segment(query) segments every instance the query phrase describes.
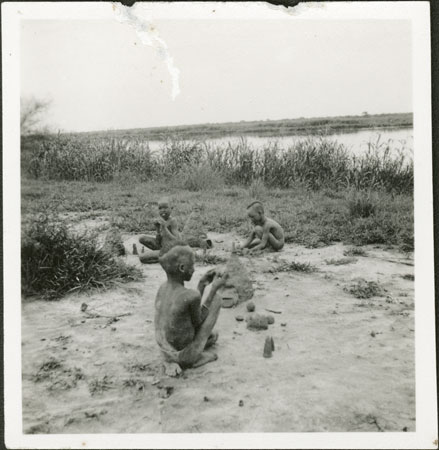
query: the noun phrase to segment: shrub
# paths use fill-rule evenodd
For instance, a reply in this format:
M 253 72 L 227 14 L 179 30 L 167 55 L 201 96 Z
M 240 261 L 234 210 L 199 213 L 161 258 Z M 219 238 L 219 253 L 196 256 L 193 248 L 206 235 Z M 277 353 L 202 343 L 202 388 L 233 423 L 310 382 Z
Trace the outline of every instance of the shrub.
M 106 287 L 116 280 L 121 281 L 128 281 L 140 278 L 141 272 L 136 268 L 127 265 L 104 250 L 98 248 L 96 237 L 91 235 L 75 235 L 69 231 L 67 225 L 60 221 L 49 220 L 46 216 L 42 216 L 37 220 L 31 221 L 29 225 L 23 229 L 21 249 L 21 265 L 22 291 L 24 295 L 30 295 L 39 294 L 48 299 L 56 299 L 69 292 L 95 287 Z

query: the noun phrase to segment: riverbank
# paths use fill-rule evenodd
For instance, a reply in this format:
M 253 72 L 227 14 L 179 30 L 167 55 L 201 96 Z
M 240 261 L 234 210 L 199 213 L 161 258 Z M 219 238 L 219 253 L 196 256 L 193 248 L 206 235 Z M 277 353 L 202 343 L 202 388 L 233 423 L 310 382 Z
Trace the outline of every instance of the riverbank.
M 77 133 L 73 135 L 95 137 L 140 138 L 146 140 L 164 140 L 171 136 L 176 136 L 180 139 L 207 139 L 220 138 L 226 136 L 260 136 L 273 137 L 297 135 L 314 135 L 340 133 L 371 129 L 393 129 L 413 127 L 413 113 L 399 113 L 397 114 L 382 114 L 372 115 L 366 114 L 359 116 L 345 116 L 289 119 L 280 120 L 246 121 L 222 123 L 215 123 L 162 127 L 141 128 L 120 130 L 112 130 Z

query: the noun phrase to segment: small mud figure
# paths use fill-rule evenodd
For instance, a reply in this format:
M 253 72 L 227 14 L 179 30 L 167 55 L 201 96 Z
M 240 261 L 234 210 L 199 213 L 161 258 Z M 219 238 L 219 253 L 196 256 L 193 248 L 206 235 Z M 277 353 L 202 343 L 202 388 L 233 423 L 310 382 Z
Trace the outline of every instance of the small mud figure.
M 267 336 L 265 340 L 264 348 L 263 352 L 263 356 L 266 358 L 271 358 L 272 356 L 273 347 L 274 347 L 273 341 L 271 337 Z
M 160 255 L 164 253 L 176 243 L 174 242 L 181 240 L 177 222 L 175 218 L 171 217 L 172 208 L 168 199 L 162 198 L 158 203 L 159 218 L 155 221 L 156 235 L 152 236 L 143 235 L 139 238 L 139 242 L 150 250 L 140 255 L 140 261 L 145 264 L 157 263 Z
M 134 255 L 138 255 L 138 252 L 137 247 L 135 243 L 133 243 L 133 249 L 132 254 Z
M 205 250 L 212 248 L 213 244 L 211 240 L 207 238 L 207 235 L 204 231 L 202 226 L 203 222 L 201 215 L 201 208 L 198 204 L 193 209 L 188 218 L 184 226 L 182 233 L 182 238 L 190 247 L 195 248 L 201 248 Z
M 268 320 L 266 316 L 256 314 L 253 316 L 248 316 L 247 319 L 247 328 L 251 330 L 264 330 L 268 329 Z
M 113 255 L 122 256 L 126 255 L 125 247 L 124 247 L 121 235 L 117 228 L 112 228 L 107 234 L 105 238 L 104 249 Z
M 231 257 L 226 264 L 224 272 L 228 275 L 227 281 L 222 289 L 221 288 L 220 294 L 223 299 L 223 307 L 231 307 L 248 300 L 253 297 L 254 291 L 253 285 L 247 271 L 241 262 L 236 252 L 235 246 L 233 243 Z
M 284 246 L 284 232 L 281 226 L 277 222 L 272 219 L 265 217 L 264 208 L 261 202 L 256 201 L 247 206 L 247 214 L 254 226 L 254 227 L 248 238 L 241 247 L 244 248 L 249 248 L 251 253 L 266 249 L 277 251 L 281 250 Z
M 189 246 L 176 245 L 160 257 L 159 261 L 167 275 L 167 281 L 160 287 L 155 300 L 155 337 L 165 359 L 166 374 L 177 374 L 181 372 L 180 368 L 197 367 L 217 359 L 217 355 L 207 349 L 215 343 L 219 334 L 212 331 L 221 310 L 221 298 L 216 294 L 219 288 L 223 286 L 228 276 L 215 269 L 210 270 L 200 279 L 197 290 L 189 289 L 184 286 L 185 281 L 190 281 L 194 272 L 195 255 Z M 201 305 L 201 299 L 205 289 L 211 283 L 211 289 L 205 301 Z
M 247 303 L 246 307 L 248 312 L 252 312 L 255 311 L 255 304 L 251 301 Z

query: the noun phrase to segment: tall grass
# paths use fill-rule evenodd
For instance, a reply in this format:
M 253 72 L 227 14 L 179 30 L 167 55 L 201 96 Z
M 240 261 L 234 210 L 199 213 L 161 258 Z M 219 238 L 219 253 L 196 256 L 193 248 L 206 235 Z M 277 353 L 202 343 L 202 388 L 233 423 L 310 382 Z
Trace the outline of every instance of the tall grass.
M 322 137 L 311 137 L 300 140 L 287 148 L 282 148 L 275 142 L 261 149 L 255 149 L 243 138 L 236 144 L 220 147 L 215 147 L 195 141 L 166 140 L 158 151 L 151 151 L 146 142 L 134 138 L 130 139 L 100 138 L 90 139 L 78 137 L 57 136 L 35 144 L 22 155 L 23 168 L 31 177 L 55 180 L 97 181 L 102 182 L 134 177 L 142 181 L 157 179 L 176 180 L 185 188 L 193 190 L 207 189 L 210 179 L 216 188 L 220 184 L 249 186 L 257 180 L 268 187 L 287 188 L 300 184 L 311 190 L 352 188 L 359 189 L 377 189 L 395 193 L 411 193 L 413 189 L 413 161 L 407 160 L 402 153 L 394 154 L 387 143 L 370 143 L 367 153 L 360 156 L 352 155 L 344 146 L 333 140 Z M 204 177 L 204 182 L 197 181 Z

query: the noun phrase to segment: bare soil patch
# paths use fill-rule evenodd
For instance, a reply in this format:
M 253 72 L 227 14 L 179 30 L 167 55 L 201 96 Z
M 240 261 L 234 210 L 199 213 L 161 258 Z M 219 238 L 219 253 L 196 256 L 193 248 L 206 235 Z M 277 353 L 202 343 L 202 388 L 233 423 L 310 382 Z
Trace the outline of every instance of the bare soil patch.
M 37 300 L 22 303 L 23 428 L 26 433 L 238 432 L 375 431 L 415 431 L 414 306 L 413 260 L 408 255 L 372 246 L 364 247 L 367 256 L 355 256 L 351 263 L 327 264 L 328 260 L 342 260 L 347 247 L 340 244 L 314 249 L 288 244 L 282 253 L 240 258 L 254 281 L 254 312 L 248 313 L 246 303 L 221 311 L 216 330 L 220 332 L 216 348 L 219 360 L 199 368 L 185 371 L 180 378 L 169 378 L 162 375 L 159 351 L 155 343 L 153 318 L 155 293 L 166 277 L 159 265 L 141 265 L 131 252 L 137 236 L 125 235 L 126 261 L 140 266 L 145 275 L 145 280 L 121 285 L 109 291 L 70 295 L 57 302 Z M 377 283 L 381 289 L 380 297 L 358 298 L 343 289 L 360 279 Z M 215 246 L 209 254 L 226 257 L 237 235 L 208 233 Z M 247 329 L 245 320 L 235 320 L 236 316 L 246 317 L 251 314 L 269 314 L 275 318 L 267 330 L 255 331 Z M 273 337 L 274 349 L 271 359 L 262 357 L 267 336 Z M 211 265 L 197 263 L 195 275 L 190 284 L 195 287 L 200 277 Z M 299 267 L 309 263 L 316 271 L 275 270 L 280 267 Z

